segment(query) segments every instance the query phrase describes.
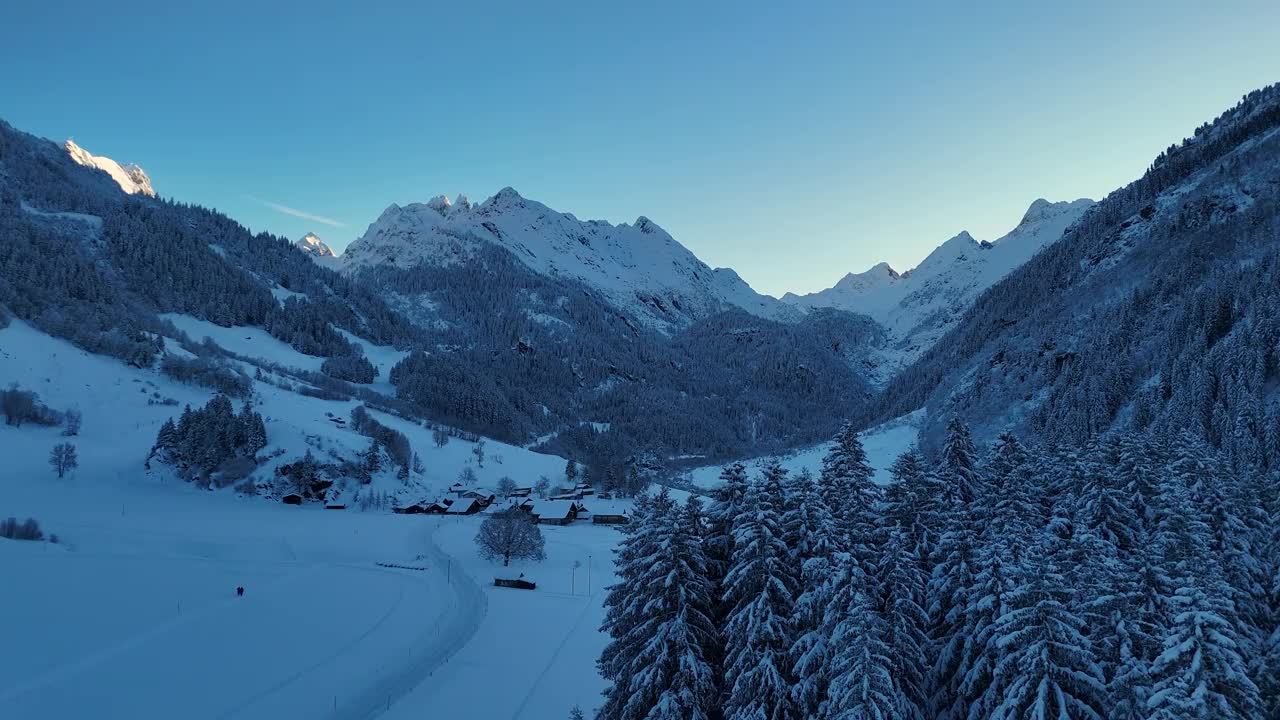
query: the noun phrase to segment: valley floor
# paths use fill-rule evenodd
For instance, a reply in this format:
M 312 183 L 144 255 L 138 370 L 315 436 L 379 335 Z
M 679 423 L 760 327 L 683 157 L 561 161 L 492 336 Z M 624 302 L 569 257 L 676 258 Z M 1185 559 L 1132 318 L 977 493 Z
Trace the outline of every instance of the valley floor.
M 215 718 L 321 718 L 421 717 L 425 711 L 444 717 L 559 718 L 576 702 L 590 709 L 604 687 L 593 666 L 604 640 L 597 632 L 616 530 L 581 525 L 547 530 L 547 562 L 522 568 L 539 586 L 531 592 L 492 587 L 492 577 L 502 569 L 478 557 L 473 540 L 480 518 L 436 518 L 298 508 L 175 487 L 123 496 L 81 487 L 74 490 L 29 488 L 23 505 L 65 539 L 60 545 L 0 540 L 0 561 L 5 577 L 5 612 L 0 615 L 0 632 L 9 651 L 0 655 L 0 704 L 22 717 Z M 380 567 L 377 563 L 422 567 L 422 571 Z

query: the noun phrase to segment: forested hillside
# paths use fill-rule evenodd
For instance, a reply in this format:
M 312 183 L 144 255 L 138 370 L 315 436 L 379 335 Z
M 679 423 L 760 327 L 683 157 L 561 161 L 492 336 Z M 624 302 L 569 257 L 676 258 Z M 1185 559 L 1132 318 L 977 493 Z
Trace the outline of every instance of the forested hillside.
M 1280 379 L 1277 272 L 1280 267 L 1280 86 L 1248 94 L 1240 104 L 1157 158 L 1144 177 L 1101 201 L 1059 241 L 982 296 L 955 329 L 887 387 L 872 416 L 885 419 L 924 405 L 932 421 L 926 436 L 936 444 L 944 420 L 956 413 L 972 422 L 980 436 L 990 437 L 1007 425 L 1020 427 L 1047 441 L 1076 444 L 1113 428 L 1191 430 L 1237 465 L 1254 462 L 1267 469 L 1280 466 Z

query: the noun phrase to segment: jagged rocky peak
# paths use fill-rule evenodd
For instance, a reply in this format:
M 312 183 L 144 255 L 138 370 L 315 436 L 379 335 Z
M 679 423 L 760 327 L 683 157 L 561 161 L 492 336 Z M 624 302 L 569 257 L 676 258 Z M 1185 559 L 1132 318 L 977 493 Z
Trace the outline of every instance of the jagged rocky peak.
M 902 276 L 886 262 L 881 262 L 864 272 L 860 273 L 848 273 L 836 283 L 835 287 L 846 290 L 866 289 L 885 286 L 897 280 Z
M 1032 202 L 1019 224 L 1019 227 L 1034 223 L 1045 221 L 1067 213 L 1079 214 L 1095 203 L 1092 199 L 1083 198 L 1072 201 L 1051 202 L 1043 198 L 1039 198 Z
M 321 257 L 334 257 L 335 253 L 323 241 L 319 236 L 312 232 L 309 232 L 294 244 L 303 251 Z
M 443 216 L 447 217 L 459 212 L 464 212 L 471 209 L 472 205 L 470 201 L 465 195 L 459 194 L 454 200 L 450 200 L 446 195 L 438 195 L 427 201 L 426 205 Z
M 121 164 L 108 157 L 93 155 L 69 138 L 64 144 L 64 148 L 72 159 L 80 165 L 97 169 L 107 173 L 127 194 L 140 194 L 152 197 L 156 195 L 149 178 L 142 168 L 134 164 Z

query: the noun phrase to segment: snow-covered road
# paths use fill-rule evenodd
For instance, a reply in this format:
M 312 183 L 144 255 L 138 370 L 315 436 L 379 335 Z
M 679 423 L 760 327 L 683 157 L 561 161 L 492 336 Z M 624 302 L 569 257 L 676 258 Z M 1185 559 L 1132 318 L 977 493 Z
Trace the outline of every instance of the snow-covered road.
M 363 720 L 376 717 L 389 710 L 393 704 L 431 677 L 432 673 L 461 649 L 475 634 L 487 613 L 487 597 L 468 573 L 450 571 L 458 562 L 442 551 L 434 541 L 434 526 L 425 536 L 424 555 L 435 586 L 448 589 L 442 611 L 434 623 L 426 624 L 413 644 L 416 654 L 412 651 L 404 664 L 380 674 L 379 680 L 341 704 L 333 714 L 334 720 Z

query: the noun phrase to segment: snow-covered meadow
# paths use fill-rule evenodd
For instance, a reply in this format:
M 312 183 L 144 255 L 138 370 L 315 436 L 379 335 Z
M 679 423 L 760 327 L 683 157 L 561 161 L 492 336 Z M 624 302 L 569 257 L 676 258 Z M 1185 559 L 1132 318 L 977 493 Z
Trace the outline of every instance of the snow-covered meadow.
M 24 651 L 0 659 L 0 706 L 30 717 L 206 718 L 368 717 L 391 710 L 391 717 L 560 717 L 574 704 L 593 708 L 604 685 L 593 666 L 604 639 L 598 632 L 603 586 L 610 582 L 616 530 L 587 523 L 545 528 L 547 560 L 519 567 L 539 584 L 533 592 L 492 587 L 493 577 L 506 571 L 479 557 L 473 540 L 483 516 L 444 517 L 289 506 L 224 490 L 205 491 L 176 479 L 169 469 L 142 465 L 160 425 L 187 404 L 202 405 L 212 392 L 92 355 L 16 321 L 0 331 L 0 381 L 38 392 L 40 401 L 55 409 L 78 408 L 84 427 L 74 439 L 49 426 L 0 427 L 0 516 L 34 517 L 59 543 L 0 540 L 6 612 L 0 614 L 0 638 Z M 378 412 L 378 420 L 408 435 L 424 466 L 405 486 L 386 475 L 372 486 L 403 501 L 438 498 L 467 466 L 485 487 L 508 475 L 524 486 L 563 473 L 563 459 L 489 441 L 484 464 L 477 464 L 471 443 L 456 439 L 438 449 L 426 427 Z M 253 400 L 267 422 L 269 444 L 264 454 L 283 449 L 282 461 L 304 452 L 359 451 L 369 440 L 332 420 L 347 417 L 356 403 L 324 401 L 255 382 Z M 223 328 L 220 343 L 242 338 L 240 354 L 298 368 L 308 360 L 277 341 Z M 51 446 L 66 439 L 78 447 L 79 468 L 59 480 L 46 462 Z M 379 348 L 370 348 L 370 359 L 384 365 Z M 209 330 L 186 321 L 185 331 Z

